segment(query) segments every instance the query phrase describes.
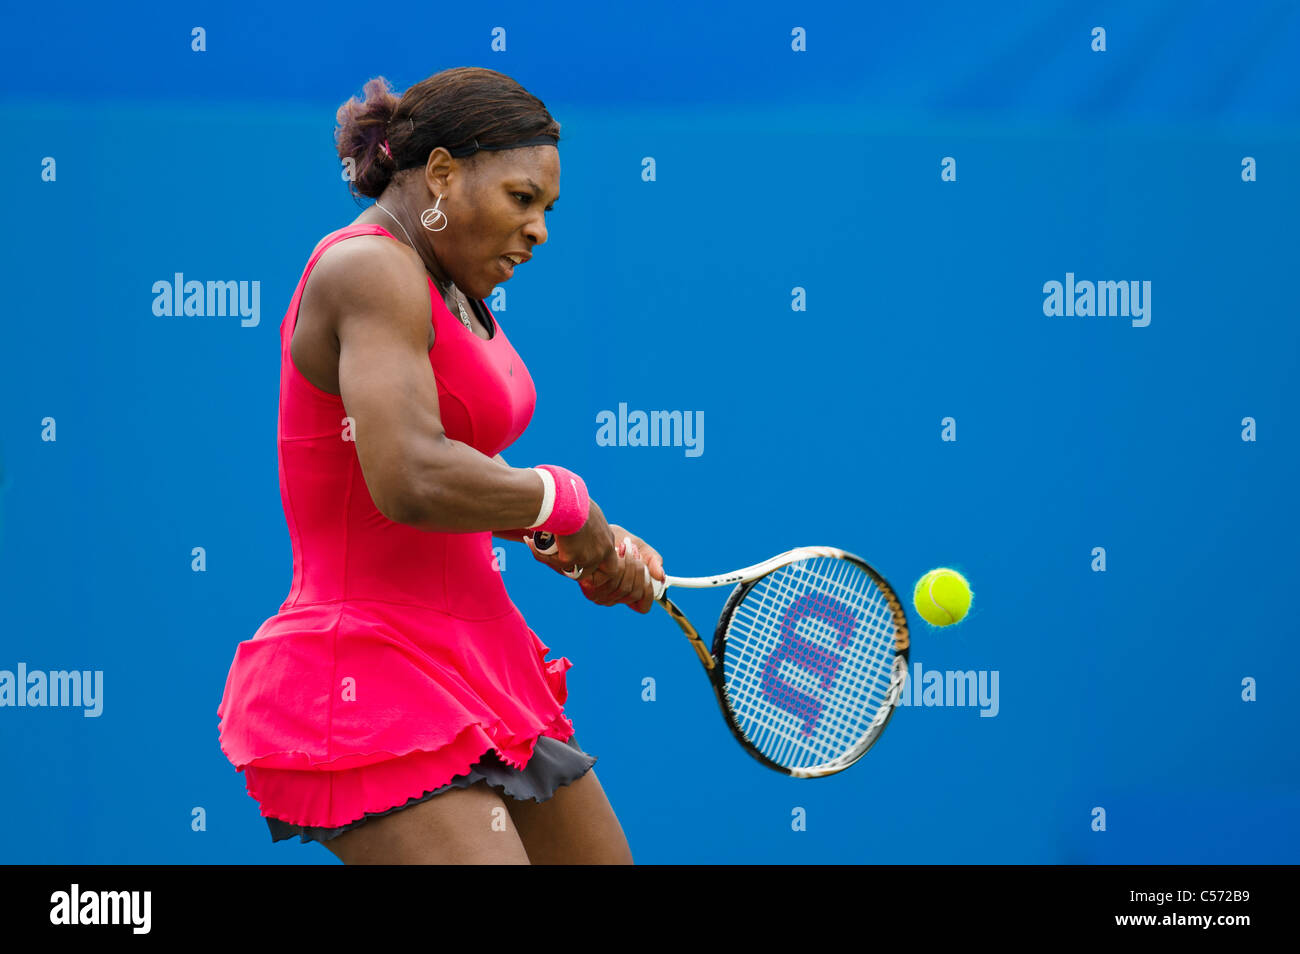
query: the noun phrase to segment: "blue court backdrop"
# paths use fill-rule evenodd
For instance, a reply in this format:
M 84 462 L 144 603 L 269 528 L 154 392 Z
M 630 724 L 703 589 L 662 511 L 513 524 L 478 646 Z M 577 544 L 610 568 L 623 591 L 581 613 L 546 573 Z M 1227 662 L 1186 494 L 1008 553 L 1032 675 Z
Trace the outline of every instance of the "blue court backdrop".
M 656 546 L 675 575 L 718 573 L 802 544 L 832 544 L 863 556 L 909 597 L 913 664 L 907 705 L 866 759 L 833 778 L 797 782 L 762 767 L 731 740 L 695 655 L 665 613 L 598 607 L 520 547 L 502 542 L 507 590 L 553 654 L 570 657 L 568 712 L 641 863 L 1298 862 L 1297 666 L 1297 200 L 1300 196 L 1300 5 L 1293 3 L 765 3 L 460 5 L 246 4 L 11 5 L 0 38 L 6 213 L 0 389 L 0 672 L 85 671 L 98 693 L 76 705 L 0 705 L 0 814 L 8 820 L 0 861 L 47 863 L 338 863 L 321 846 L 271 842 L 257 805 L 218 748 L 216 710 L 234 651 L 287 595 L 292 563 L 277 481 L 278 326 L 314 243 L 358 215 L 333 148 L 334 110 L 379 74 L 399 91 L 448 66 L 484 66 L 509 74 L 542 99 L 561 124 L 561 196 L 535 258 L 488 301 L 538 383 L 536 416 L 506 457 L 515 467 L 553 461 L 582 473 L 606 514 Z M 177 276 L 258 288 L 249 316 L 156 316 L 154 286 Z M 959 568 L 976 589 L 972 614 L 956 628 L 932 629 L 910 608 L 911 585 L 935 566 Z M 601 444 L 599 415 L 678 410 L 704 426 L 696 444 Z M 697 591 L 678 602 L 707 629 L 727 591 Z

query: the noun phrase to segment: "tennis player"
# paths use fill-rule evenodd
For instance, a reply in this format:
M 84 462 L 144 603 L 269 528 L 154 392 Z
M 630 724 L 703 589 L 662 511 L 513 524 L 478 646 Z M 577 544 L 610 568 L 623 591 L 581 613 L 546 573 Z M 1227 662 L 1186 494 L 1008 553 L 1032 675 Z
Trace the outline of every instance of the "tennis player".
M 559 196 L 558 125 L 540 100 L 498 71 L 460 67 L 435 74 L 396 97 L 381 77 L 338 109 L 337 145 L 355 194 L 377 199 L 348 226 L 324 236 L 310 256 L 282 324 L 278 438 L 280 486 L 293 552 L 293 585 L 278 612 L 237 648 L 218 711 L 220 744 L 267 820 L 272 840 L 319 841 L 345 863 L 632 863 L 625 835 L 565 714 L 567 657 L 554 659 L 508 596 L 492 554 L 493 536 L 526 543 L 535 558 L 575 577 L 588 600 L 645 613 L 653 606 L 651 575 L 663 580 L 662 559 L 644 540 L 607 521 L 579 474 L 554 464 L 512 468 L 501 455 L 529 425 L 536 398 L 533 380 L 484 300 L 547 240 L 545 214 Z M 558 535 L 558 553 L 538 554 L 530 534 L 545 529 Z M 583 333 L 566 318 L 553 329 L 558 336 Z

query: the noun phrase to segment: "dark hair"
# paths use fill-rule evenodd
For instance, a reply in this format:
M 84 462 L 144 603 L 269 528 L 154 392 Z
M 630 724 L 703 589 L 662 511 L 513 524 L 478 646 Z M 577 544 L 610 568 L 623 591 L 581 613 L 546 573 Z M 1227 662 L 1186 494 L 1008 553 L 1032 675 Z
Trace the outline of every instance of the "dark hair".
M 478 143 L 482 146 L 504 146 L 545 134 L 559 136 L 560 126 L 541 101 L 508 76 L 486 68 L 460 67 L 443 70 L 410 87 L 399 99 L 382 76 L 369 80 L 363 88 L 363 100 L 353 97 L 337 109 L 335 139 L 340 160 L 353 162 L 349 187 L 354 196 L 379 197 L 398 171 L 424 166 L 431 151 L 441 145 L 449 150 Z M 392 158 L 380 146 L 387 139 Z M 467 160 L 472 164 L 482 153 L 474 153 Z

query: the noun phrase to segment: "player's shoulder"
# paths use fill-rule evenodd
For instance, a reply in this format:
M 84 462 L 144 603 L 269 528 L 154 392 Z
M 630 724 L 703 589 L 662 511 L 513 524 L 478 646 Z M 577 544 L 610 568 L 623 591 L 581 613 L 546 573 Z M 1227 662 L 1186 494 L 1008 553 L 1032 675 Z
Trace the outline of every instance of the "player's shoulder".
M 312 279 L 317 281 L 317 291 L 337 309 L 387 312 L 426 308 L 428 298 L 427 273 L 415 252 L 408 246 L 383 236 L 362 234 L 335 242 L 322 253 L 313 269 Z
M 421 279 L 425 272 L 416 254 L 410 247 L 385 236 L 364 234 L 351 236 L 333 243 L 321 253 L 313 270 L 313 277 L 319 272 L 324 280 L 322 284 L 337 286 L 340 292 L 349 289 L 369 290 L 422 284 Z

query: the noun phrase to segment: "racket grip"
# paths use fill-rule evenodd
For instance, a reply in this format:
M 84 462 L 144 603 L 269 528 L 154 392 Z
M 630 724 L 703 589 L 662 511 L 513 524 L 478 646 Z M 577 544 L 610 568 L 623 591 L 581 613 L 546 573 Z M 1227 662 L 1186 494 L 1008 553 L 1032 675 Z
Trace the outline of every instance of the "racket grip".
M 556 552 L 558 548 L 558 542 L 554 534 L 548 531 L 540 531 L 532 535 L 534 548 L 540 553 L 549 554 Z M 660 598 L 667 587 L 665 583 L 652 576 L 651 581 L 655 600 Z M 564 571 L 566 575 L 576 579 L 569 571 Z
M 554 534 L 548 531 L 540 531 L 532 535 L 535 548 L 540 552 L 546 554 L 554 553 L 558 548 L 558 543 Z
M 534 548 L 540 553 L 549 555 L 558 551 L 558 542 L 554 533 L 547 531 L 540 531 L 532 535 Z M 579 575 L 567 570 L 562 570 L 564 574 L 572 579 L 578 579 Z

